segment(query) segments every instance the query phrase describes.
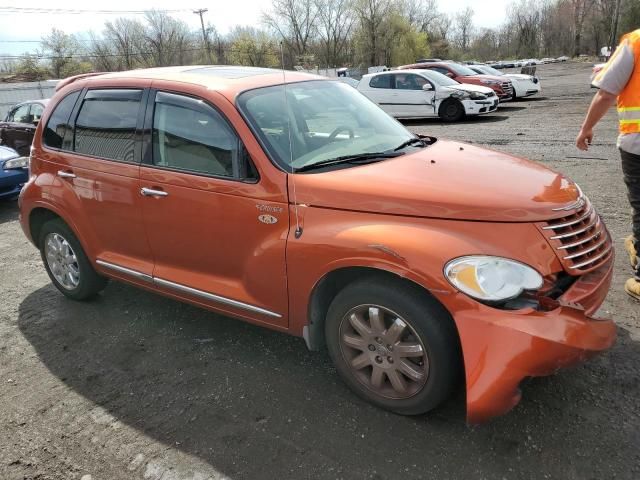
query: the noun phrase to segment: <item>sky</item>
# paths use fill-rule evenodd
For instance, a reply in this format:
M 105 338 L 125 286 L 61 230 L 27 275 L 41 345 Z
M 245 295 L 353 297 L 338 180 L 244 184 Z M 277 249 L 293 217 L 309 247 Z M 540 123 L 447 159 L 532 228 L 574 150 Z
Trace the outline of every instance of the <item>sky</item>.
M 0 0 L 0 7 L 40 8 L 95 10 L 104 10 L 123 11 L 156 9 L 181 10 L 171 14 L 188 23 L 192 29 L 200 28 L 200 18 L 191 11 L 201 8 L 209 8 L 204 21 L 213 24 L 220 33 L 225 34 L 235 25 L 244 25 L 259 26 L 261 12 L 269 8 L 271 0 L 243 0 L 219 1 L 214 4 L 205 0 L 187 0 L 179 3 L 174 0 L 114 0 L 97 5 L 85 0 L 64 0 L 60 2 L 52 2 L 48 0 L 27 0 L 23 2 L 12 0 Z M 129 14 L 67 13 L 63 14 L 41 13 L 7 13 L 0 10 L 0 54 L 18 54 L 38 48 L 38 44 L 34 42 L 21 42 L 27 40 L 38 40 L 54 27 L 69 33 L 78 34 L 80 38 L 86 38 L 86 31 L 93 30 L 99 33 L 103 28 L 104 22 L 121 16 L 138 17 L 143 15 Z M 477 27 L 494 27 L 502 23 L 509 0 L 438 0 L 440 12 L 454 13 L 470 5 L 475 10 L 474 22 Z

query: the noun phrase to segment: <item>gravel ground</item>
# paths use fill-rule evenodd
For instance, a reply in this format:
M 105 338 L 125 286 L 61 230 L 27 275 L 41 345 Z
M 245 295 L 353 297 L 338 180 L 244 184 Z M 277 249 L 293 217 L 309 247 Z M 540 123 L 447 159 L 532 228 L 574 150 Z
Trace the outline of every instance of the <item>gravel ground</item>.
M 640 421 L 639 416 L 640 306 L 621 291 L 629 272 L 621 241 L 629 229 L 629 214 L 615 142 L 615 117 L 613 112 L 597 131 L 596 143 L 588 154 L 577 151 L 572 144 L 593 91 L 588 89 L 589 67 L 578 63 L 539 67 L 544 90 L 539 98 L 506 104 L 496 114 L 453 126 L 433 121 L 407 122 L 412 131 L 477 143 L 539 161 L 564 172 L 579 182 L 605 219 L 615 239 L 618 253 L 614 286 L 600 313 L 617 319 L 620 339 L 612 350 L 586 364 L 546 378 L 533 379 L 523 386 L 524 399 L 511 413 L 483 426 L 466 426 L 462 394 L 426 417 L 403 418 L 362 403 L 339 381 L 326 354 L 308 352 L 301 340 L 252 326 L 114 282 L 91 304 L 68 301 L 49 284 L 38 254 L 19 231 L 16 204 L 0 205 L 0 479 L 151 479 L 158 480 L 253 479 L 527 479 L 640 479 Z

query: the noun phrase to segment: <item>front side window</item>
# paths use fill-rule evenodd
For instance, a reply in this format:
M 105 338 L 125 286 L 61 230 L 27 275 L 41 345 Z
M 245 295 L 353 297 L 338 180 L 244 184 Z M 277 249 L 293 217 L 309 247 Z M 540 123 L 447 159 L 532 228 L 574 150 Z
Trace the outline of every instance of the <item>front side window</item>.
M 321 162 L 345 156 L 390 152 L 414 136 L 377 106 L 356 90 L 338 81 L 324 81 L 320 80 L 286 84 L 286 89 L 279 85 L 255 89 L 242 93 L 238 98 L 238 106 L 260 139 L 272 158 L 280 167 L 289 172 Z
M 31 121 L 34 122 L 39 122 L 41 118 L 44 109 L 42 105 L 40 104 L 31 104 L 31 106 L 30 115 L 32 119 Z
M 91 156 L 126 162 L 134 162 L 136 128 L 142 94 L 142 90 L 114 90 L 91 90 L 86 94 L 76 120 L 74 135 L 74 151 Z
M 426 79 L 418 75 L 414 74 L 395 74 L 395 89 L 404 90 L 422 90 L 424 85 L 428 82 Z
M 8 119 L 9 122 L 22 123 L 31 123 L 29 119 L 29 104 L 27 104 L 19 107 L 12 111 Z
M 235 133 L 217 111 L 203 101 L 177 94 L 157 92 L 155 102 L 152 139 L 153 147 L 153 163 L 157 166 L 201 174 L 226 177 L 238 176 L 237 168 L 238 158 L 241 153 L 241 145 Z
M 76 91 L 69 94 L 60 101 L 56 106 L 49 118 L 43 133 L 43 140 L 45 145 L 54 148 L 59 149 L 63 148 L 63 141 L 65 136 L 69 130 L 69 118 L 76 102 L 80 94 L 80 91 Z

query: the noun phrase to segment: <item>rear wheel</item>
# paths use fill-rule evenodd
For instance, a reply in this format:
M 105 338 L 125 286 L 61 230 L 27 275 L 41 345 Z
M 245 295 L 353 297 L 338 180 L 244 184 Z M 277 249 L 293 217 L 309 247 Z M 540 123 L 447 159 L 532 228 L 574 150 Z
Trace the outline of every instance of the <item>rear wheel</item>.
M 105 287 L 107 280 L 96 273 L 76 237 L 68 226 L 61 219 L 54 219 L 45 223 L 41 228 L 39 244 L 42 258 L 47 272 L 51 280 L 58 290 L 66 296 L 75 300 L 83 300 L 93 297 Z
M 465 116 L 465 110 L 463 105 L 459 101 L 450 99 L 443 102 L 440 107 L 439 112 L 439 117 L 443 120 L 447 122 L 454 122 L 462 120 Z
M 446 311 L 433 299 L 404 284 L 366 280 L 349 285 L 336 296 L 329 309 L 325 326 L 328 351 L 341 377 L 354 392 L 371 403 L 394 412 L 407 415 L 421 414 L 435 408 L 451 394 L 459 379 L 460 365 L 459 341 L 454 326 Z

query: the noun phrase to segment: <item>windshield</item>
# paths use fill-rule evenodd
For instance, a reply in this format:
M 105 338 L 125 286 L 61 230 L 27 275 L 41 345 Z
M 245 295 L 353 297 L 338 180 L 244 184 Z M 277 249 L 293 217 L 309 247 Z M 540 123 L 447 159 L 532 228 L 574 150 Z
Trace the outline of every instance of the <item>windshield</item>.
M 466 76 L 470 75 L 474 76 L 478 74 L 477 73 L 468 67 L 457 64 L 448 64 L 448 67 L 455 72 L 457 76 Z
M 321 80 L 287 84 L 285 98 L 283 85 L 260 88 L 245 92 L 238 97 L 238 106 L 274 160 L 287 172 L 320 162 L 339 157 L 391 151 L 415 136 L 354 88 L 340 82 Z
M 489 66 L 483 65 L 478 65 L 474 67 L 480 70 L 484 73 L 490 75 L 501 76 L 505 75 L 503 71 L 502 73 L 501 71 Z
M 420 73 L 427 78 L 433 83 L 439 86 L 445 87 L 450 86 L 455 86 L 461 83 L 441 73 L 434 70 L 424 70 Z

